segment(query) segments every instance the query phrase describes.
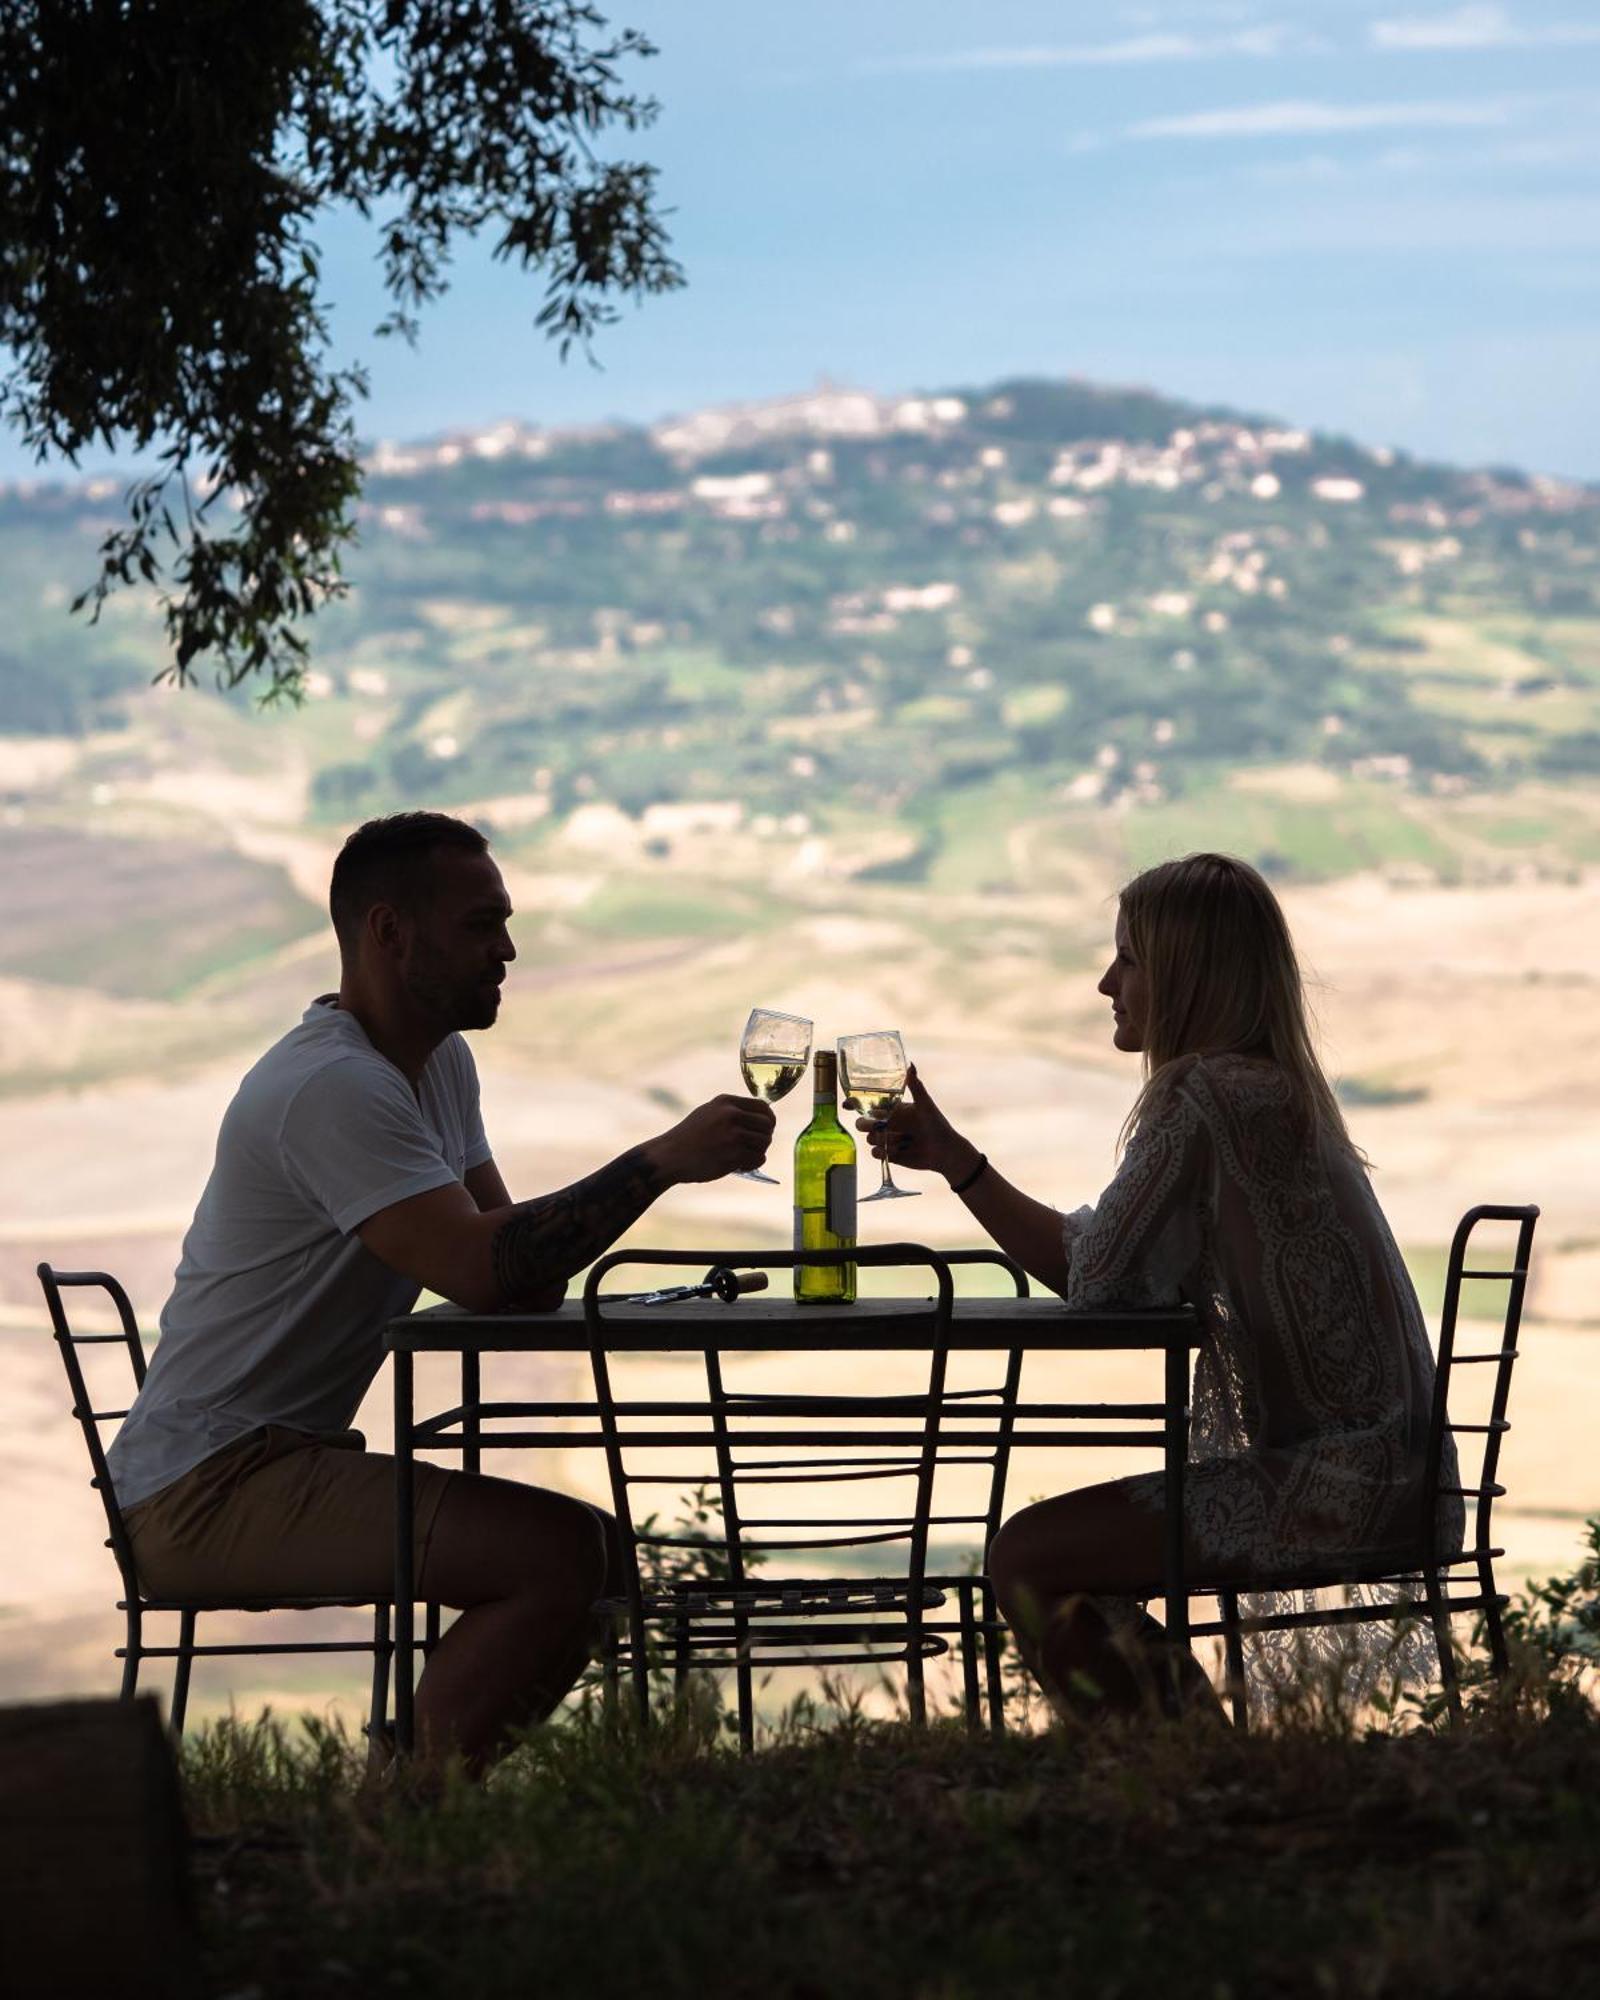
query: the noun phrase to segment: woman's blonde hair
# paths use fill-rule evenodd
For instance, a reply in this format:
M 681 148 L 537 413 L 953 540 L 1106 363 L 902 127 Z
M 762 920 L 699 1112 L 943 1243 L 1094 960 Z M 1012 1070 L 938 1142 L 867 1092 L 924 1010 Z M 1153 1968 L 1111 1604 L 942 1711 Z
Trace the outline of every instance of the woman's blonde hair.
M 1293 1113 L 1307 1142 L 1324 1135 L 1357 1157 L 1335 1097 L 1314 1051 L 1299 964 L 1281 907 L 1261 873 L 1240 859 L 1215 853 L 1197 853 L 1156 865 L 1133 878 L 1121 891 L 1120 906 L 1133 956 L 1145 971 L 1147 1007 L 1143 1048 L 1146 1081 L 1123 1134 L 1136 1128 L 1164 1067 L 1180 1056 L 1237 1053 L 1268 1058 L 1281 1069 L 1291 1089 Z

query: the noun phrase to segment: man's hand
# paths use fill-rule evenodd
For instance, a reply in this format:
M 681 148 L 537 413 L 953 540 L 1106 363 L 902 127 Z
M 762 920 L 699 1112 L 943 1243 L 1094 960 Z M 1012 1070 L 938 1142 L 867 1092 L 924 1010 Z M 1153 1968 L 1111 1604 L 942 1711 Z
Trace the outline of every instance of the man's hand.
M 726 1094 L 717 1096 L 689 1113 L 683 1120 L 644 1148 L 661 1175 L 669 1182 L 707 1182 L 729 1173 L 757 1168 L 764 1162 L 776 1124 L 772 1107 L 752 1098 Z
M 857 1119 L 857 1129 L 868 1133 L 873 1156 L 882 1159 L 886 1152 L 892 1166 L 938 1172 L 951 1182 L 962 1178 L 977 1161 L 978 1152 L 971 1142 L 957 1133 L 920 1079 L 914 1065 L 907 1070 L 907 1099 L 902 1100 L 883 1124 Z

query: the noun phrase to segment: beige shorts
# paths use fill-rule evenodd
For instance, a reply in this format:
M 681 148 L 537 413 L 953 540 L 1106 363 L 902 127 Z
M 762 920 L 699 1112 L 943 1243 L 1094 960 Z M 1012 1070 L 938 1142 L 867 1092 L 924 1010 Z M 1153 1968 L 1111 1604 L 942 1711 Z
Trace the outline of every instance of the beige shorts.
M 394 1597 L 394 1459 L 367 1452 L 359 1432 L 315 1435 L 270 1425 L 227 1445 L 154 1496 L 131 1507 L 125 1516 L 141 1584 L 151 1596 L 243 1602 L 311 1596 L 380 1603 Z M 419 1461 L 415 1469 L 415 1592 L 421 1598 L 432 1529 L 452 1472 Z

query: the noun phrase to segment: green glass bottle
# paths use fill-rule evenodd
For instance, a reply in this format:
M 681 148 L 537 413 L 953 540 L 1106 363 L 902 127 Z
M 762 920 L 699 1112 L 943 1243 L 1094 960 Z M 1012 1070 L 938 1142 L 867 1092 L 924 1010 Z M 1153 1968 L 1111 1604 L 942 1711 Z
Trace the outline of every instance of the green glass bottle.
M 856 1145 L 836 1115 L 837 1057 L 832 1050 L 818 1052 L 814 1059 L 814 1111 L 812 1120 L 795 1142 L 794 1249 L 854 1249 L 856 1241 Z M 856 1296 L 856 1267 L 853 1262 L 835 1267 L 796 1267 L 793 1292 L 799 1302 L 853 1303 Z

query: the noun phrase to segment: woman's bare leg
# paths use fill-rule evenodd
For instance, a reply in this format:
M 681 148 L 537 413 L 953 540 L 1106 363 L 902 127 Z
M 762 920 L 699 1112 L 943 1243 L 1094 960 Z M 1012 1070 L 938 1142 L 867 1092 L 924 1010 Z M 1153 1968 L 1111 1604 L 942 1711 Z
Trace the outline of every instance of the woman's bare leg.
M 1026 1662 L 1058 1714 L 1150 1712 L 1165 1703 L 1172 1656 L 1160 1624 L 1129 1606 L 1112 1612 L 1094 1601 L 1159 1594 L 1165 1552 L 1163 1515 L 1134 1504 L 1124 1481 L 1113 1481 L 1039 1502 L 1007 1520 L 990 1548 L 988 1565 L 998 1601 Z M 1221 1705 L 1200 1663 L 1186 1649 L 1177 1661 L 1180 1705 L 1224 1717 Z M 1196 1573 L 1193 1549 L 1188 1554 L 1189 1574 Z
M 418 1751 L 431 1763 L 457 1754 L 475 1774 L 505 1751 L 514 1732 L 546 1717 L 569 1691 L 590 1655 L 593 1607 L 615 1575 L 614 1526 L 598 1511 L 568 1496 L 485 1476 L 459 1475 L 451 1479 L 435 1519 L 422 1581 L 422 1594 L 462 1612 L 432 1652 L 418 1687 L 416 1712 Z

